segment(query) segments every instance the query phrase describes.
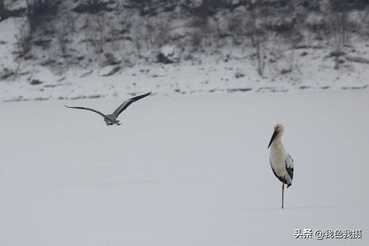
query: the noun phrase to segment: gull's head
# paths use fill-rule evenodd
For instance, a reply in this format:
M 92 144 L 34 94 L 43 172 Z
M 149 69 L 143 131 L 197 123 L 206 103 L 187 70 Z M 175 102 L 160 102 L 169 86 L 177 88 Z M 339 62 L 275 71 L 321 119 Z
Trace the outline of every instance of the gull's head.
M 272 136 L 268 145 L 268 149 L 270 147 L 274 140 L 279 138 L 283 135 L 284 129 L 283 125 L 281 124 L 276 124 L 274 127 L 274 131 Z

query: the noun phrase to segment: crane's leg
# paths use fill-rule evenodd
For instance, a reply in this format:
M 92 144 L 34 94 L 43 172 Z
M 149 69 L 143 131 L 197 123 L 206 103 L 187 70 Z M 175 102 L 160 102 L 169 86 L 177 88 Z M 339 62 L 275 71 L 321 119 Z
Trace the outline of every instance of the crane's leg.
M 282 209 L 284 209 L 284 183 L 282 183 Z

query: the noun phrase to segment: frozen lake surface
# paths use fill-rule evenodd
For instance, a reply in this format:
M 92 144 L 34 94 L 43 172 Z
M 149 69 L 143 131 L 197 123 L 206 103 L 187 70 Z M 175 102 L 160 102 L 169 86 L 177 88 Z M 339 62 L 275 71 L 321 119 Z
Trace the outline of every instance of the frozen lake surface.
M 152 96 L 131 106 L 120 118 L 122 123 L 121 127 L 107 127 L 101 117 L 92 113 L 64 109 L 64 101 L 1 103 L 0 142 L 0 245 L 5 246 L 145 246 L 230 246 L 265 245 L 369 245 L 369 178 L 369 98 L 368 91 L 337 92 L 323 91 L 318 93 L 284 94 L 246 94 L 190 96 Z M 267 145 L 273 130 L 273 123 L 285 123 L 284 145 L 295 160 L 295 177 L 293 185 L 286 192 L 285 211 L 280 209 L 280 183 L 274 176 L 269 166 Z M 362 240 L 310 240 L 296 239 L 292 236 L 296 228 L 317 230 L 340 229 L 362 229 Z M 109 112 L 121 102 L 118 98 L 108 99 L 69 101 L 68 106 L 83 105 Z

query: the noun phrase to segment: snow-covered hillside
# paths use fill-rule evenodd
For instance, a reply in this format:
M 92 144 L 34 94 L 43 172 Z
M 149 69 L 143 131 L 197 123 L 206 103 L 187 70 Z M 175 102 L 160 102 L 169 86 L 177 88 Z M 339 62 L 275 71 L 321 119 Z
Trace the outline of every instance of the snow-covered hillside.
M 254 94 L 187 96 L 170 97 L 152 96 L 130 107 L 121 117 L 121 127 L 107 127 L 100 117 L 91 113 L 65 109 L 62 101 L 0 104 L 2 116 L 0 123 L 0 195 L 0 246 L 50 246 L 111 245 L 209 246 L 280 245 L 368 245 L 369 213 L 368 187 L 369 105 L 368 92 L 305 92 L 298 94 Z M 287 149 L 295 159 L 295 177 L 293 185 L 286 193 L 286 210 L 280 210 L 280 183 L 274 176 L 269 166 L 267 145 L 275 122 L 283 122 L 286 127 L 284 141 Z M 363 232 L 361 240 L 312 240 L 294 239 L 295 228 L 310 228 L 314 230 L 357 229 Z M 79 100 L 78 104 L 97 108 L 108 112 L 121 102 L 117 99 Z
M 269 92 L 288 92 L 334 90 L 368 90 L 369 64 L 351 63 L 338 70 L 333 70 L 334 62 L 328 58 L 324 59 L 319 58 L 325 55 L 323 50 L 302 50 L 297 53 L 309 52 L 309 55 L 293 64 L 298 69 L 288 76 L 280 75 L 278 68 L 270 66 L 270 74 L 262 78 L 258 75 L 252 62 L 245 56 L 239 56 L 237 51 L 229 51 L 227 60 L 219 58 L 227 55 L 202 56 L 201 62 L 186 62 L 179 64 L 162 65 L 158 64 L 139 64 L 133 67 L 124 69 L 111 76 L 104 76 L 114 70 L 115 66 L 109 66 L 99 70 L 74 70 L 62 75 L 55 75 L 45 68 L 40 67 L 33 71 L 31 75 L 23 80 L 15 80 L 10 77 L 8 81 L 0 82 L 0 95 L 1 101 L 25 101 L 54 99 L 59 100 L 110 97 L 122 98 L 149 90 L 161 95 L 186 94 L 200 94 L 215 93 L 219 94 L 241 92 L 254 92 L 258 93 Z
M 316 0 L 306 4 L 301 1 L 261 1 L 253 8 L 250 1 L 220 1 L 208 6 L 210 12 L 200 12 L 206 1 L 141 1 L 122 0 L 118 1 L 98 1 L 97 9 L 92 9 L 82 1 L 56 1 L 49 12 L 40 12 L 40 16 L 35 16 L 37 23 L 32 29 L 26 14 L 0 20 L 0 101 L 18 101 L 60 99 L 76 99 L 117 96 L 121 98 L 128 95 L 150 90 L 162 95 L 246 92 L 281 92 L 307 90 L 344 90 L 368 88 L 369 54 L 367 27 L 369 21 L 367 4 L 362 1 L 350 1 L 344 15 Z M 27 7 L 24 1 L 5 1 L 5 7 L 12 11 L 21 10 Z

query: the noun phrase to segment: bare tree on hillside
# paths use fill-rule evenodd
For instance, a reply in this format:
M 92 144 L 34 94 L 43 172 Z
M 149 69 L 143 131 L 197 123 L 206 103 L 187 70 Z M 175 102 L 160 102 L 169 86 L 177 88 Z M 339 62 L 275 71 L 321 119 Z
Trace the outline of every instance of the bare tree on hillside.
M 250 37 L 252 46 L 255 48 L 257 63 L 257 70 L 259 75 L 262 76 L 264 75 L 265 65 L 265 49 L 266 35 L 265 31 L 258 27 L 258 18 L 259 18 L 256 7 L 256 2 L 257 1 L 253 0 L 250 3 L 250 12 L 251 16 L 249 25 L 250 31 Z
M 5 11 L 5 9 L 4 0 L 0 0 L 0 21 L 2 18 L 4 17 L 2 17 Z
M 27 17 L 28 23 L 29 21 L 30 29 L 31 33 L 33 33 L 39 25 L 45 24 L 44 17 L 49 16 L 56 15 L 57 9 L 58 1 L 54 0 L 26 0 Z
M 349 43 L 350 39 L 350 34 L 348 18 L 348 14 L 346 10 L 340 6 L 340 2 L 333 0 L 325 0 L 323 6 L 323 10 L 327 16 L 328 30 L 330 36 L 331 36 L 333 43 L 333 50 L 332 55 L 335 60 L 335 69 L 339 69 L 340 63 L 340 58 L 344 53 L 344 47 Z
M 31 51 L 32 47 L 32 36 L 29 24 L 30 23 L 26 22 L 22 25 L 21 25 L 19 29 L 17 34 L 15 35 L 16 43 L 16 52 L 18 57 L 24 57 L 27 53 Z

